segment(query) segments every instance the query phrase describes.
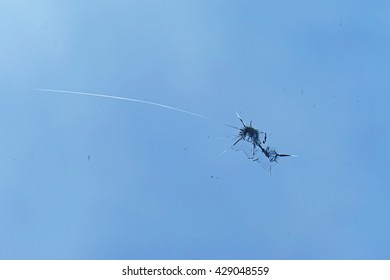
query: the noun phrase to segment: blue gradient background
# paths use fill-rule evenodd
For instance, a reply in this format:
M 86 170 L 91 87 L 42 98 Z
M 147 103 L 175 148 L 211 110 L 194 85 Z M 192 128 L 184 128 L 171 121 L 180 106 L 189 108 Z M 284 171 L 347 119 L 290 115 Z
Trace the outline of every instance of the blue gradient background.
M 390 4 L 385 1 L 196 1 L 1 1 L 0 6 L 0 129 L 0 259 L 390 259 L 389 119 Z M 233 141 L 236 130 L 224 124 L 240 126 L 235 110 L 256 127 L 269 133 L 269 143 L 280 152 L 299 154 L 299 158 L 283 158 L 270 175 L 242 153 L 230 150 L 219 156 Z M 208 120 L 153 106 L 122 101 L 66 94 L 38 92 L 34 88 L 50 88 L 107 94 L 158 102 L 208 116 Z

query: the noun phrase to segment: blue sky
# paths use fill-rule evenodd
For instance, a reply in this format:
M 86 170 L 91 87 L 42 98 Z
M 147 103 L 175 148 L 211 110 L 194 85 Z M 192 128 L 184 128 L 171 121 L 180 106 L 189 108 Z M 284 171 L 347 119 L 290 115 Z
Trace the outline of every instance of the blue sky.
M 390 259 L 389 118 L 389 96 L 390 4 L 384 1 L 232 1 L 4 1 L 0 5 L 0 74 L 0 126 L 3 134 L 0 140 L 0 259 Z M 296 154 L 300 157 L 281 159 L 270 175 L 240 152 L 231 150 L 218 155 L 233 144 L 236 130 L 226 125 L 240 126 L 236 111 L 248 122 L 252 120 L 255 127 L 268 133 L 268 142 L 280 152 Z M 207 120 L 150 105 L 78 95 L 38 92 L 37 87 L 107 94 L 161 103 L 207 116 Z

